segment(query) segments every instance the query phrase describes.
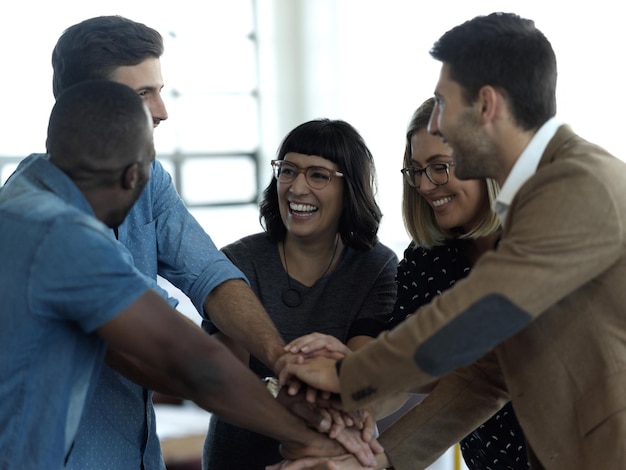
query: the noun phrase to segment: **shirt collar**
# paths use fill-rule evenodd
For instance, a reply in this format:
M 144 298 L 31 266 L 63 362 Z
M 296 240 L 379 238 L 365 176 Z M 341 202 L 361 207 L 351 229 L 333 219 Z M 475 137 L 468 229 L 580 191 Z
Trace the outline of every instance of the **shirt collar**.
M 562 123 L 556 117 L 552 117 L 545 123 L 540 128 L 520 155 L 506 179 L 494 203 L 494 210 L 498 216 L 502 225 L 506 222 L 509 207 L 514 197 L 523 184 L 535 173 L 541 158 L 548 144 L 555 134 Z
M 33 157 L 33 159 L 21 170 L 29 180 L 34 182 L 39 186 L 44 188 L 54 194 L 65 202 L 77 208 L 86 213 L 95 217 L 93 209 L 83 194 L 68 175 L 63 172 L 59 167 L 50 162 L 48 155 L 38 154 Z

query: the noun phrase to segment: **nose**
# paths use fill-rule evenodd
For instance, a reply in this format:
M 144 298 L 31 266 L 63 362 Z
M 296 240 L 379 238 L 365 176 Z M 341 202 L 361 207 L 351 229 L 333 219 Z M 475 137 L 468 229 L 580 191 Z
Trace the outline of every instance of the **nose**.
M 438 186 L 431 182 L 427 175 L 425 171 L 421 173 L 420 177 L 419 186 L 418 190 L 423 193 L 427 193 L 437 188 L 437 187 Z
M 162 121 L 167 119 L 168 115 L 166 107 L 160 93 L 156 93 L 150 101 L 148 107 L 152 117 L 155 127 Z
M 304 171 L 299 171 L 295 178 L 291 183 L 289 191 L 296 194 L 303 194 L 308 192 L 310 188 L 306 180 L 305 173 Z
M 438 135 L 440 134 L 438 124 L 439 116 L 439 112 L 438 107 L 439 106 L 435 105 L 429 119 L 428 125 L 427 129 L 429 134 L 434 135 Z

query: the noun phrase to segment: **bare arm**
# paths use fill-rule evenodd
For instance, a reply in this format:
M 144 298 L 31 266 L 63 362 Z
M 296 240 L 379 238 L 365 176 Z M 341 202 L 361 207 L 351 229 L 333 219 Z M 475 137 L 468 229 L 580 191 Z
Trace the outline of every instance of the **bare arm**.
M 166 395 L 177 396 L 177 391 L 172 389 L 170 378 L 161 368 L 148 367 L 147 364 L 136 357 L 122 352 L 113 348 L 109 345 L 106 352 L 105 361 L 108 365 L 127 377 L 128 378 L 144 387 Z M 184 320 L 189 322 L 195 328 L 196 324 L 183 314 L 177 312 Z
M 158 376 L 147 378 L 158 382 L 166 376 L 170 386 L 169 391 L 192 400 L 205 409 L 220 415 L 233 424 L 265 434 L 282 442 L 285 456 L 293 456 L 335 454 L 340 451 L 339 446 L 322 435 L 312 430 L 273 399 L 256 376 L 222 345 L 178 314 L 155 292 L 147 291 L 129 307 L 97 331 L 109 343 L 110 347 L 137 362 L 148 375 L 151 370 L 161 370 Z
M 284 353 L 284 342 L 270 318 L 252 290 L 244 281 L 236 279 L 224 282 L 214 289 L 207 297 L 204 303 L 204 310 L 220 331 L 261 361 L 273 370 L 275 361 Z M 243 352 L 240 347 L 236 354 L 241 357 Z M 231 343 L 225 342 L 231 347 Z M 233 351 L 237 350 L 234 346 Z
M 179 391 L 173 388 L 169 378 L 165 372 L 158 368 L 149 367 L 135 356 L 128 355 L 109 347 L 106 352 L 105 361 L 109 366 L 141 386 L 172 397 L 177 397 Z
M 242 363 L 249 366 L 250 358 L 250 353 L 240 344 L 221 332 L 213 333 L 213 337 L 221 342 L 237 357 L 242 361 Z

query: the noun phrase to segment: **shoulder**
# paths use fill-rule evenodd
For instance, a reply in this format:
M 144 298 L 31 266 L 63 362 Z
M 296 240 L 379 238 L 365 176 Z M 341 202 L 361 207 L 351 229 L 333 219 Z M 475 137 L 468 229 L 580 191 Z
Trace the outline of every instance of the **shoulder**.
M 16 170 L 16 171 L 20 171 L 32 164 L 36 161 L 48 161 L 47 155 L 45 154 L 30 154 L 19 162 L 18 166 Z
M 417 279 L 422 280 L 428 280 L 431 276 L 444 277 L 447 281 L 442 285 L 449 286 L 449 281 L 462 278 L 469 272 L 470 266 L 464 246 L 464 240 L 456 239 L 448 239 L 443 244 L 427 248 L 418 246 L 412 243 L 405 251 L 404 256 L 397 268 L 397 281 L 401 283 L 411 283 Z
M 378 241 L 372 248 L 366 251 L 359 251 L 349 247 L 346 254 L 344 265 L 363 274 L 367 271 L 378 272 L 382 270 L 387 271 L 393 271 L 394 275 L 398 262 L 398 258 L 394 251 Z
M 155 159 L 151 165 L 151 173 L 152 171 L 151 177 L 155 177 L 158 181 L 163 178 L 164 178 L 171 182 L 171 178 L 169 174 L 158 159 Z
M 602 226 L 603 230 L 608 229 L 612 220 L 624 220 L 626 216 L 626 164 L 599 146 L 587 141 L 574 133 L 566 126 L 562 126 L 549 143 L 535 174 L 521 186 L 512 201 L 510 214 L 523 214 L 522 210 L 527 209 L 527 218 L 524 222 L 539 226 L 557 214 L 560 220 L 569 220 L 588 225 Z M 614 225 L 614 229 L 619 229 L 618 225 Z M 508 218 L 513 221 L 513 217 Z
M 359 251 L 349 247 L 341 264 L 341 270 L 344 275 L 351 276 L 358 276 L 361 280 L 369 276 L 373 278 L 383 275 L 395 276 L 398 263 L 398 258 L 393 250 L 379 242 L 370 249 L 366 251 Z
M 364 253 L 370 253 L 370 256 L 373 257 L 386 260 L 393 260 L 397 263 L 397 256 L 394 250 L 393 250 L 387 246 L 380 242 L 377 242 L 371 249 Z
M 249 235 L 238 240 L 223 247 L 222 251 L 229 256 L 234 255 L 248 254 L 252 253 L 254 258 L 261 255 L 267 251 L 270 247 L 275 246 L 271 241 L 268 234 L 265 232 L 260 232 L 260 233 Z
M 49 226 L 48 235 L 54 247 L 65 246 L 68 250 L 65 254 L 67 257 L 72 252 L 85 254 L 85 250 L 89 249 L 89 259 L 108 257 L 112 253 L 118 253 L 120 244 L 115 240 L 110 229 L 96 218 L 77 210 L 69 209 L 65 210 L 60 210 L 54 215 L 54 219 Z
M 461 240 L 452 238 L 444 241 L 443 244 L 430 247 L 425 247 L 416 245 L 415 242 L 411 242 L 404 252 L 403 262 L 407 262 L 423 260 L 434 260 L 440 258 L 440 257 L 458 253 L 463 243 Z
M 174 186 L 171 176 L 163 166 L 159 160 L 155 159 L 151 165 L 150 179 L 142 194 L 142 196 L 147 193 L 151 196 L 149 198 L 160 196 L 164 193 L 169 197 L 174 197 L 174 195 L 178 198 L 178 194 Z
M 619 181 L 621 187 L 626 170 L 626 166 L 623 161 L 614 156 L 598 145 L 588 141 L 573 132 L 567 125 L 560 127 L 556 134 L 548 144 L 535 175 L 540 182 L 545 178 L 548 182 L 555 178 L 562 180 L 566 178 L 583 178 L 593 185 L 614 181 Z

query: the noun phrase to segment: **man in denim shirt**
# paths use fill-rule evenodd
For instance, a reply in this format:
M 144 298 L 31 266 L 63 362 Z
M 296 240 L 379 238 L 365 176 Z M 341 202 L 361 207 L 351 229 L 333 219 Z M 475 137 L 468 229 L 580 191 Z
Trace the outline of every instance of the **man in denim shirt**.
M 187 210 L 177 193 L 167 173 L 157 160 L 151 166 L 150 182 L 116 234 L 119 240 L 132 254 L 136 268 L 154 280 L 158 273 L 188 296 L 202 316 L 209 317 L 223 331 L 242 345 L 271 368 L 282 353 L 283 341 L 247 283 L 244 275 L 217 249 L 209 236 Z M 159 59 L 163 51 L 162 37 L 158 32 L 142 24 L 117 16 L 91 18 L 67 29 L 60 38 L 53 53 L 53 89 L 55 97 L 67 87 L 84 80 L 107 79 L 128 85 L 142 97 L 152 116 L 154 127 L 167 118 L 167 112 L 160 95 L 163 84 Z M 105 365 L 91 405 L 81 423 L 74 448 L 67 465 L 75 469 L 98 468 L 165 469 L 155 426 L 151 391 L 132 382 Z M 42 155 L 32 155 L 25 160 L 38 159 Z
M 309 428 L 275 401 L 260 382 L 228 349 L 175 311 L 151 287 L 156 283 L 131 265 L 129 252 L 116 240 L 110 229 L 118 227 L 150 179 L 150 166 L 155 157 L 150 116 L 141 99 L 129 87 L 109 81 L 87 81 L 67 89 L 54 106 L 49 123 L 47 145 L 49 157 L 30 160 L 0 191 L 0 246 L 3 250 L 0 268 L 0 390 L 3 400 L 0 410 L 0 469 L 62 469 L 70 456 L 81 417 L 95 390 L 106 349 L 128 358 L 145 374 L 132 376 L 192 399 L 202 407 L 282 440 L 289 453 L 334 452 L 339 445 Z M 112 468 L 130 468 L 128 462 Z

